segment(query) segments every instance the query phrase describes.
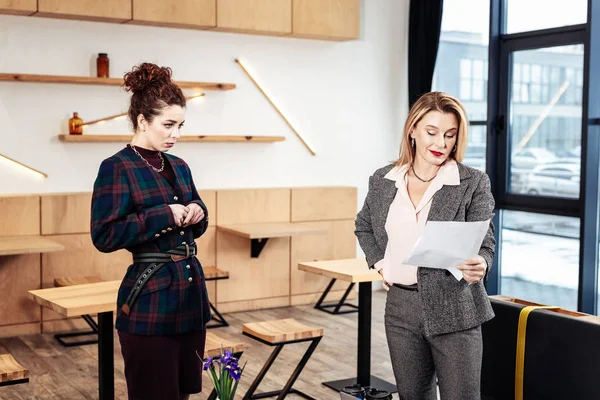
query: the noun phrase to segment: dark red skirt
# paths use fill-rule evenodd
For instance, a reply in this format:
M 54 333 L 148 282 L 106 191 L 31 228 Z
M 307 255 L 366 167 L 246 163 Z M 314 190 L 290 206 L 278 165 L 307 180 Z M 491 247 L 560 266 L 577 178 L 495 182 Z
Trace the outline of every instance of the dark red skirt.
M 149 336 L 128 334 L 120 331 L 118 333 L 125 365 L 125 376 L 130 400 L 179 399 L 180 394 L 190 394 L 202 392 L 202 358 L 204 351 L 206 335 L 205 329 L 177 335 L 161 336 Z

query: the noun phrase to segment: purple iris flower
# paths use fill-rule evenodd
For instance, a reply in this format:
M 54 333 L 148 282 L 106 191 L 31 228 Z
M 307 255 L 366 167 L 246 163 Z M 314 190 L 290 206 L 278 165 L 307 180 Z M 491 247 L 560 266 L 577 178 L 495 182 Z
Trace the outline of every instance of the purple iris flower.
M 239 380 L 241 376 L 241 372 L 240 368 L 234 368 L 236 369 L 231 369 L 229 372 L 230 377 L 236 381 L 238 381 Z
M 213 363 L 213 357 L 209 357 L 205 363 L 204 362 L 203 369 L 205 371 L 207 371 Z

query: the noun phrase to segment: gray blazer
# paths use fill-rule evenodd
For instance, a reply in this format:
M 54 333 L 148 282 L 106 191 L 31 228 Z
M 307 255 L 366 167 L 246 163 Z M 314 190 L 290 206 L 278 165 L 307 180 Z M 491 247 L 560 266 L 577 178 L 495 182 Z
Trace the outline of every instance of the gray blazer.
M 446 270 L 419 267 L 417 272 L 418 286 L 422 301 L 425 333 L 430 336 L 473 328 L 495 317 L 482 281 L 470 285 L 462 278 L 459 282 Z M 489 177 L 484 172 L 458 163 L 460 185 L 444 185 L 433 197 L 427 221 L 482 221 L 492 218 L 495 204 L 491 191 Z M 390 206 L 396 195 L 397 189 L 394 181 L 384 177 L 393 168 L 392 164 L 377 170 L 369 179 L 369 189 L 362 210 L 358 213 L 355 223 L 355 232 L 370 268 L 376 263 L 384 257 L 388 239 L 385 224 Z M 490 227 L 483 241 L 479 253 L 486 261 L 489 269 L 493 262 L 495 246 L 494 227 L 490 221 Z

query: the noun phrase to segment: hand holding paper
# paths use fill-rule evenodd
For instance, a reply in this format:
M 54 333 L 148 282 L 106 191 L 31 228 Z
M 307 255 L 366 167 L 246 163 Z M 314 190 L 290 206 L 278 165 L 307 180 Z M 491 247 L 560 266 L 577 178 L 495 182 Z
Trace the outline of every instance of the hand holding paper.
M 406 264 L 423 267 L 449 270 L 458 281 L 462 278 L 462 272 L 456 266 L 462 264 L 467 260 L 473 258 L 478 255 L 481 245 L 489 227 L 490 220 L 471 222 L 441 221 L 428 221 L 421 236 L 417 241 L 411 253 L 403 262 Z

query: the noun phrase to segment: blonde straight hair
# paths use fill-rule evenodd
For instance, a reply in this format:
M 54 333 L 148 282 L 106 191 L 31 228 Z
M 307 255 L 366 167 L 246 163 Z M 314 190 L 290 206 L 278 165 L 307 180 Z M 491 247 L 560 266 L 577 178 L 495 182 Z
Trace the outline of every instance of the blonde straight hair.
M 442 92 L 430 92 L 421 96 L 413 105 L 410 110 L 404 126 L 403 138 L 401 142 L 400 155 L 399 159 L 395 163 L 396 166 L 411 165 L 415 157 L 415 148 L 411 145 L 410 134 L 411 132 L 426 114 L 432 111 L 437 111 L 443 113 L 451 113 L 455 115 L 458 123 L 458 129 L 456 147 L 456 151 L 451 152 L 450 157 L 458 162 L 462 162 L 467 144 L 469 123 L 466 111 L 464 107 L 460 101 L 454 97 Z

